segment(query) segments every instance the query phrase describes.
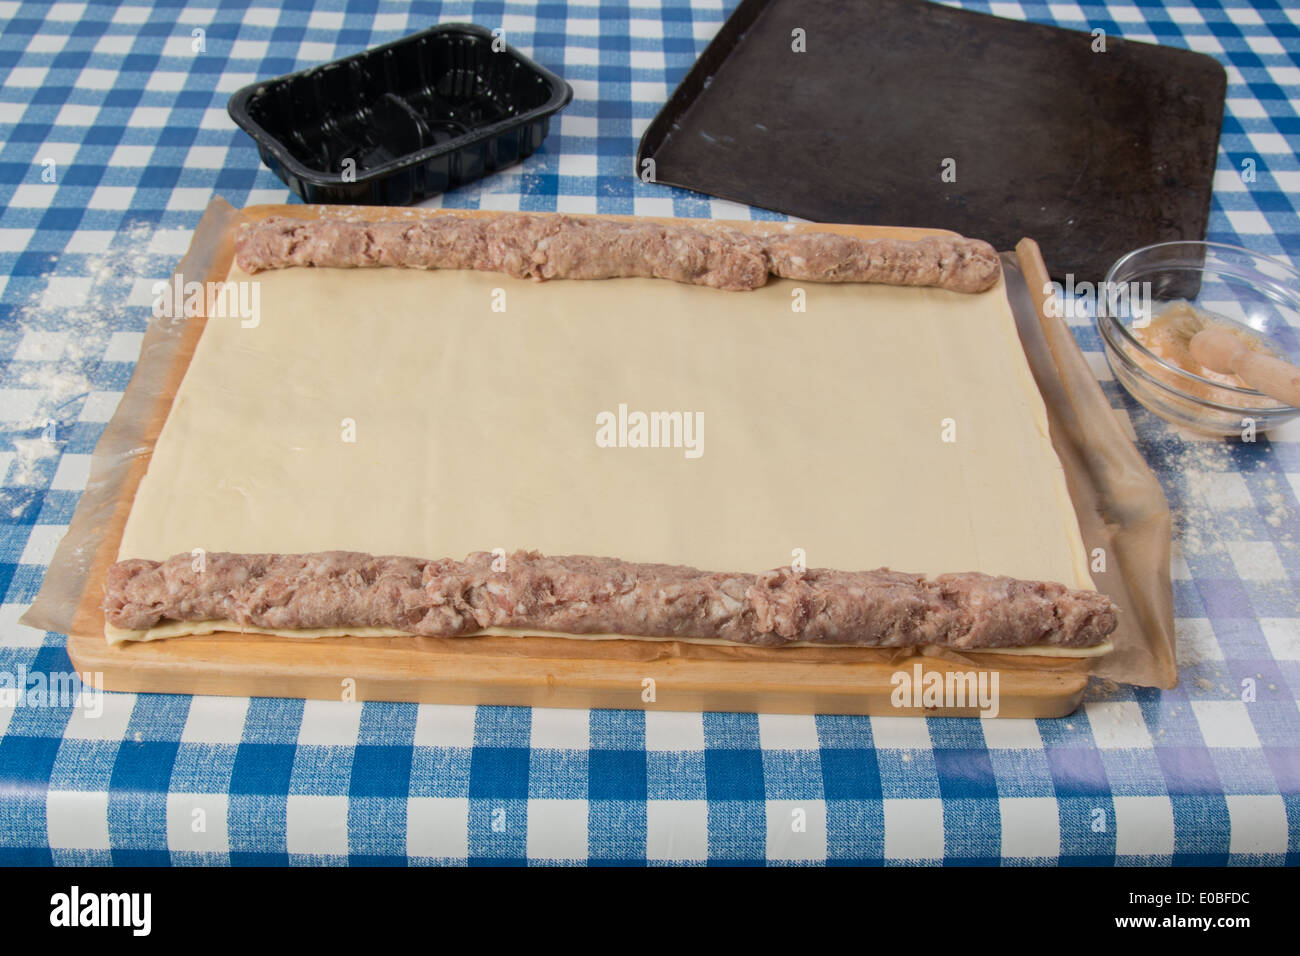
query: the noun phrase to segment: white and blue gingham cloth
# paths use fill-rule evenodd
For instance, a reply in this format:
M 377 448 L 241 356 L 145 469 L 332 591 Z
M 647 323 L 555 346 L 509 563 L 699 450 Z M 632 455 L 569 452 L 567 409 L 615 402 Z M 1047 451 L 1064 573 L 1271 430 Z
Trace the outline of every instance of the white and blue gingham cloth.
M 1169 692 L 1095 684 L 1083 709 L 1062 720 L 1003 721 L 558 710 L 108 694 L 96 718 L 74 703 L 0 707 L 0 863 L 603 862 L 828 862 L 1295 863 L 1300 849 L 1300 429 L 1251 444 L 1200 440 L 1175 432 L 1129 400 L 1107 372 L 1094 329 L 1074 328 L 1113 405 L 1163 482 L 1176 518 L 1174 580 L 1182 686 Z M 508 41 L 569 80 L 576 94 L 539 152 L 521 165 L 439 199 L 447 207 L 782 219 L 773 214 L 637 181 L 631 172 L 638 137 L 735 3 L 643 0 L 622 4 L 328 1 L 291 3 L 125 1 L 121 3 L 0 3 L 0 659 L 0 676 L 70 672 L 64 637 L 18 626 L 86 482 L 90 454 L 128 379 L 148 317 L 152 283 L 170 273 L 211 196 L 237 204 L 289 201 L 289 191 L 260 164 L 254 144 L 227 119 L 226 100 L 238 87 L 402 36 L 444 19 L 502 28 Z M 1209 237 L 1300 261 L 1300 8 L 1266 0 L 1139 0 L 1135 3 L 962 3 L 969 8 L 1209 52 L 1228 67 L 1229 88 Z M 1238 175 L 1247 159 L 1257 168 L 1254 183 Z

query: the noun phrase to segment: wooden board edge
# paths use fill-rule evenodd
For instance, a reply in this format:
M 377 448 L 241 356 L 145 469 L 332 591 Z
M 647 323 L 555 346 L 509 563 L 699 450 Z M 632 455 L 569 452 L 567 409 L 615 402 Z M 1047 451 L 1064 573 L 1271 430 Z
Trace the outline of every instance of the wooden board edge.
M 412 650 L 385 651 L 363 663 L 353 654 L 354 668 L 327 652 L 294 654 L 292 665 L 285 665 L 284 649 L 269 643 L 243 645 L 239 659 L 213 657 L 209 654 L 156 654 L 143 644 L 125 652 L 89 637 L 69 638 L 68 654 L 85 682 L 102 690 L 327 699 L 375 700 L 420 703 L 766 713 L 981 717 L 978 707 L 897 706 L 894 699 L 900 675 L 948 675 L 950 661 L 915 656 L 895 664 L 872 662 L 809 665 L 793 681 L 787 669 L 775 678 L 765 661 L 702 661 L 668 657 L 652 662 L 592 659 L 494 658 L 468 654 L 443 657 Z M 997 718 L 1044 718 L 1066 716 L 1078 707 L 1088 682 L 1087 674 L 977 668 L 997 677 Z

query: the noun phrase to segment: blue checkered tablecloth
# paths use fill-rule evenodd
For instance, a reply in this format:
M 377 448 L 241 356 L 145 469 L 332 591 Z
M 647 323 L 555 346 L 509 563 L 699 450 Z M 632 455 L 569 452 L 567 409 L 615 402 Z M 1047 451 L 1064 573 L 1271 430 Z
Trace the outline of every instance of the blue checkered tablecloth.
M 559 710 L 107 694 L 97 716 L 76 700 L 0 704 L 0 863 L 568 862 L 603 861 L 1294 863 L 1300 850 L 1300 429 L 1288 428 L 1254 444 L 1201 440 L 1169 428 L 1132 402 L 1110 377 L 1092 327 L 1074 328 L 1109 398 L 1164 484 L 1175 515 L 1174 583 L 1182 686 L 1163 692 L 1096 683 L 1080 711 L 1065 720 L 1003 721 Z M 745 218 L 772 214 L 636 181 L 630 174 L 637 138 L 734 5 L 730 0 L 646 0 L 625 4 L 463 2 L 399 4 L 370 0 L 23 3 L 0 0 L 0 684 L 71 671 L 63 636 L 18 626 L 86 483 L 91 452 L 129 377 L 149 314 L 152 283 L 170 273 L 213 194 L 239 205 L 287 201 L 289 194 L 226 115 L 226 98 L 240 86 L 398 37 L 443 19 L 504 28 L 507 40 L 568 79 L 576 96 L 529 161 L 438 200 L 454 207 Z M 1209 237 L 1300 261 L 1300 8 L 1266 0 L 1117 0 L 1111 4 L 963 2 L 969 8 L 1209 52 L 1227 66 L 1230 81 Z M 1249 159 L 1259 175 L 1249 184 L 1238 173 Z

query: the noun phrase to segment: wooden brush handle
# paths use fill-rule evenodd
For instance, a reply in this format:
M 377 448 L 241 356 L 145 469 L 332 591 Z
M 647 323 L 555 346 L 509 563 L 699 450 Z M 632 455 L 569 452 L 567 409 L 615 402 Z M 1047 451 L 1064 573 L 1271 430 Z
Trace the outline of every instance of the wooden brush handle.
M 1285 361 L 1251 348 L 1242 339 L 1223 328 L 1206 328 L 1194 335 L 1189 344 L 1192 357 L 1205 367 L 1221 373 L 1236 375 L 1253 388 L 1280 401 L 1300 408 L 1300 368 Z
M 1253 388 L 1278 400 L 1300 408 L 1300 367 L 1266 354 L 1245 349 L 1235 358 L 1233 371 Z

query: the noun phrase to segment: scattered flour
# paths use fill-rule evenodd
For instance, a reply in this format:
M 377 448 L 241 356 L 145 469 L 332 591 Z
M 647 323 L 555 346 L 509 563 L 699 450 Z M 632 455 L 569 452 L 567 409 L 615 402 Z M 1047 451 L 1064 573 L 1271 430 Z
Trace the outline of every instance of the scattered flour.
M 86 256 L 83 274 L 91 280 L 86 296 L 74 304 L 52 308 L 44 302 L 45 290 L 37 291 L 17 313 L 17 327 L 23 337 L 29 332 L 66 332 L 66 343 L 56 360 L 13 364 L 21 368 L 10 387 L 38 392 L 32 415 L 5 423 L 0 432 L 0 449 L 11 445 L 14 455 L 8 476 L 0 476 L 6 487 L 31 487 L 41 484 L 40 463 L 60 454 L 80 411 L 80 403 L 94 388 L 92 377 L 100 366 L 113 332 L 128 327 L 127 317 L 140 309 L 127 303 L 132 285 L 156 265 L 157 255 L 149 250 L 154 228 L 150 223 L 134 222 L 120 231 L 107 252 Z M 19 517 L 29 504 L 23 497 L 7 507 L 11 517 Z M 143 329 L 148 314 L 141 312 L 136 325 Z
M 1232 442 L 1168 428 L 1160 458 L 1160 466 L 1170 472 L 1165 476 L 1175 544 L 1186 555 L 1224 553 L 1227 542 L 1258 540 L 1261 536 L 1260 520 L 1275 532 L 1266 538 L 1283 547 L 1292 547 L 1298 522 L 1296 510 L 1275 476 L 1262 477 L 1262 470 L 1241 472 L 1234 458 Z M 1239 481 L 1245 474 L 1264 487 L 1264 493 L 1254 495 L 1240 507 L 1226 507 L 1216 499 L 1218 486 Z M 1262 455 L 1273 454 L 1269 445 L 1260 445 Z

